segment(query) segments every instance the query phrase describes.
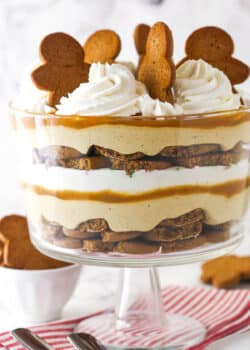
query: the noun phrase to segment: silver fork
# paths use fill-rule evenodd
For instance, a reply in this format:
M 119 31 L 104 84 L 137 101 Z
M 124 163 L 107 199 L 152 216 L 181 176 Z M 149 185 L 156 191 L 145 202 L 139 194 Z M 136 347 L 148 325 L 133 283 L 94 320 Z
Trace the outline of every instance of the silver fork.
M 14 338 L 28 350 L 53 350 L 55 349 L 44 340 L 34 333 L 28 329 L 24 328 L 19 328 L 12 331 L 11 333 Z M 80 350 L 106 350 L 104 346 L 92 336 L 86 333 L 74 333 L 66 337 L 74 347 L 75 349 Z
M 29 350 L 53 350 L 55 349 L 37 335 L 29 330 L 30 329 L 23 328 L 19 328 L 12 331 L 11 334 L 14 338 L 26 348 Z

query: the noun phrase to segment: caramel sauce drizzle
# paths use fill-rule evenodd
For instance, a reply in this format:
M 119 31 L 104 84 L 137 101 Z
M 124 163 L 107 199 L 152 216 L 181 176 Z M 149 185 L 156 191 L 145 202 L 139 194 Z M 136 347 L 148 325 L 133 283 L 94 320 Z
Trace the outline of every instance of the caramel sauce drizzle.
M 23 116 L 23 113 L 19 116 L 14 113 L 12 117 L 12 127 L 17 129 L 20 122 L 23 128 L 32 129 L 39 127 L 50 127 L 61 126 L 74 129 L 83 129 L 103 125 L 114 125 L 134 127 L 145 127 L 158 128 L 162 127 L 185 128 L 212 129 L 219 127 L 232 127 L 250 121 L 250 112 L 243 109 L 243 110 L 227 113 L 226 112 L 218 114 L 208 114 L 194 117 L 185 115 L 155 119 L 148 117 L 142 117 L 138 116 L 130 117 L 94 116 L 89 117 L 69 116 L 53 116 L 55 115 L 47 116 L 40 115 L 34 116 Z
M 52 190 L 36 185 L 32 185 L 24 183 L 23 187 L 28 190 L 32 191 L 39 195 L 43 195 L 52 196 L 64 200 L 85 200 L 102 202 L 107 203 L 131 203 L 143 201 L 153 200 L 166 197 L 199 194 L 210 194 L 222 196 L 229 198 L 241 192 L 250 186 L 250 177 L 246 177 L 248 178 L 229 181 L 221 184 L 209 185 L 184 185 L 167 188 L 169 187 L 154 190 L 137 194 L 131 194 L 115 192 L 107 190 L 96 192 L 83 192 L 68 190 Z

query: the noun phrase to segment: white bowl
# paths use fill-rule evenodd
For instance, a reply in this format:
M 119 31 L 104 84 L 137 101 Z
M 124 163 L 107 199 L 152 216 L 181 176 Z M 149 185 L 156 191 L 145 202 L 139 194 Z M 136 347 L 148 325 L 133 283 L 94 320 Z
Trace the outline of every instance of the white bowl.
M 59 319 L 63 308 L 70 298 L 76 286 L 81 270 L 81 265 L 70 265 L 68 266 L 55 269 L 39 270 L 22 270 L 0 267 L 0 273 L 1 289 L 0 294 L 1 300 L 8 309 L 10 308 L 14 319 L 18 319 L 26 323 L 40 323 Z

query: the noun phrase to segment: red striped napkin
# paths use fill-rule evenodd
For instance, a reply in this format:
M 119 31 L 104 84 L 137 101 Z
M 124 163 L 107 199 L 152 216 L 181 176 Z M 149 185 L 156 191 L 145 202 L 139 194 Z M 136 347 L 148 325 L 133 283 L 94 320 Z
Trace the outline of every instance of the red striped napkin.
M 250 290 L 240 290 L 230 291 L 200 288 L 193 288 L 172 286 L 164 289 L 163 294 L 164 307 L 166 312 L 177 313 L 194 318 L 202 322 L 206 326 L 207 330 L 206 338 L 198 345 L 189 348 L 189 350 L 202 350 L 209 344 L 224 337 L 241 332 L 250 332 Z M 88 318 L 90 321 L 94 314 L 84 318 L 60 321 L 54 322 L 33 327 L 30 328 L 58 350 L 73 349 L 65 337 L 69 334 L 72 333 L 76 325 L 81 321 Z M 166 334 L 156 334 L 150 331 L 148 337 L 145 333 L 143 347 L 154 347 L 160 344 L 169 344 L 172 340 L 173 335 Z M 99 335 L 101 340 L 112 339 L 116 342 L 125 347 L 137 347 L 137 344 L 131 342 L 129 338 L 129 331 L 117 339 L 112 334 L 109 329 L 100 328 Z M 0 334 L 0 341 L 2 349 L 13 350 L 26 350 L 15 341 L 8 331 Z M 184 330 L 183 335 L 183 343 L 191 337 L 190 333 L 186 334 Z M 93 321 L 93 327 L 95 326 Z

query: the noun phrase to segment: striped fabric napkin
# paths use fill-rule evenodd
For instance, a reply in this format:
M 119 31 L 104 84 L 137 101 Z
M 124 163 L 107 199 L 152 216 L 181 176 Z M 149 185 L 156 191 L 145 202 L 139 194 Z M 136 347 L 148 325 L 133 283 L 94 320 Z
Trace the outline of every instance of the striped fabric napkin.
M 213 342 L 229 335 L 241 332 L 250 332 L 250 290 L 238 290 L 230 291 L 200 288 L 193 288 L 173 286 L 163 289 L 163 296 L 164 306 L 166 312 L 182 314 L 199 320 L 206 326 L 207 330 L 206 338 L 200 344 L 187 349 L 190 350 L 200 350 L 205 349 L 207 345 Z M 69 334 L 72 333 L 76 325 L 81 321 L 88 318 L 90 321 L 94 314 L 84 318 L 59 321 L 32 327 L 32 330 L 58 350 L 73 349 L 65 337 Z M 139 344 L 132 343 L 129 337 L 129 331 L 122 335 L 117 339 L 108 328 L 102 328 L 98 326 L 100 340 L 111 339 L 125 347 L 132 347 L 136 348 Z M 160 344 L 166 344 L 173 343 L 173 335 L 165 333 L 156 335 L 154 332 L 149 332 L 149 336 L 144 334 L 144 343 L 139 346 L 148 347 L 155 347 Z M 13 350 L 25 350 L 22 346 L 18 344 L 8 331 L 0 334 L 0 342 L 2 349 Z M 191 337 L 190 333 L 186 334 L 184 330 L 182 337 L 183 343 Z M 93 327 L 95 326 L 93 318 Z M 91 332 L 91 324 L 89 330 Z

